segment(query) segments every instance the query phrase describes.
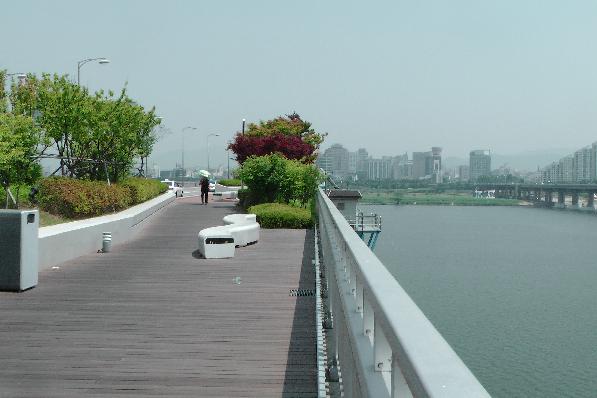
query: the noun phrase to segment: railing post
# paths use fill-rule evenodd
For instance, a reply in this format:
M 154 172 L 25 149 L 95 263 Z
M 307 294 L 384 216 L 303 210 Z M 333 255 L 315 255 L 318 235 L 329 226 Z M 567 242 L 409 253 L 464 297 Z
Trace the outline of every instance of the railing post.
M 391 372 L 392 368 L 392 351 L 388 341 L 384 333 L 382 328 L 377 319 L 375 319 L 374 332 L 374 357 L 375 371 L 382 372 Z
M 374 325 L 375 327 L 374 320 L 375 318 L 372 306 L 369 302 L 366 295 L 364 293 L 363 302 L 363 331 L 364 335 L 368 337 L 371 343 L 373 344 L 374 332 Z
M 361 281 L 360 280 L 360 276 L 358 276 L 354 279 L 356 279 L 355 283 L 356 287 L 355 297 L 356 303 L 356 312 L 362 314 L 363 312 L 363 285 Z

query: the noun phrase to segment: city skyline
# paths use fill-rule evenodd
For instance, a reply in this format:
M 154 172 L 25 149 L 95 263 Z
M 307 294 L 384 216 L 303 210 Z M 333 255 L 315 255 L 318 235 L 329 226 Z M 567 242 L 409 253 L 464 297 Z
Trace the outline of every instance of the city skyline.
M 104 66 L 91 61 L 80 70 L 80 83 L 93 91 L 100 89 L 119 91 L 126 84 L 130 96 L 148 108 L 155 105 L 167 129 L 150 159 L 163 167 L 172 167 L 181 158 L 182 130 L 186 125 L 198 128 L 186 136 L 187 158 L 199 166 L 205 156 L 205 136 L 213 132 L 221 135 L 211 141 L 214 165 L 226 163 L 225 145 L 240 128 L 243 117 L 249 122 L 265 120 L 296 111 L 318 131 L 330 133 L 326 140 L 357 148 L 366 140 L 369 152 L 380 157 L 389 145 L 415 149 L 441 145 L 446 156 L 466 158 L 469 148 L 489 148 L 496 154 L 578 148 L 594 140 L 597 129 L 597 54 L 593 50 L 593 39 L 597 34 L 597 2 L 579 0 L 569 3 L 528 1 L 477 2 L 472 0 L 434 1 L 424 3 L 381 1 L 374 5 L 354 2 L 304 2 L 284 5 L 268 0 L 256 3 L 176 1 L 166 6 L 160 1 L 94 2 L 26 0 L 2 6 L 6 16 L 27 14 L 25 25 L 22 18 L 6 18 L 0 28 L 2 35 L 2 68 L 14 73 L 67 73 L 76 82 L 78 61 L 103 56 L 112 61 Z

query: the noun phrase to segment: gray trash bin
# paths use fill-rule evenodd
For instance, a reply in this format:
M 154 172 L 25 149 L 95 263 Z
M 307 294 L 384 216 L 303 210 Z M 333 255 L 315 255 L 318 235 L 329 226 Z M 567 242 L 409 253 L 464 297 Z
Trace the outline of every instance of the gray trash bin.
M 37 210 L 22 211 L 18 210 L 0 210 L 0 291 L 22 291 L 36 286 L 38 281 L 38 235 L 39 215 Z

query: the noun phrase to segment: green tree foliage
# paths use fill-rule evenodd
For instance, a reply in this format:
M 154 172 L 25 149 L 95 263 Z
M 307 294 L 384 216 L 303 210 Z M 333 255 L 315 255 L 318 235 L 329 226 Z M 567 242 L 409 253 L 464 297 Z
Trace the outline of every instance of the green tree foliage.
M 36 149 L 40 141 L 39 129 L 35 127 L 33 121 L 30 117 L 5 113 L 0 113 L 0 181 L 5 189 L 12 184 L 29 184 L 36 180 L 41 174 L 41 169 L 39 165 L 36 161 L 37 150 Z
M 299 161 L 286 159 L 280 153 L 264 156 L 254 156 L 249 158 L 243 163 L 240 174 L 249 191 L 250 204 L 274 202 L 289 203 L 295 203 L 305 207 L 314 194 L 321 177 L 316 167 L 310 164 L 305 164 Z
M 117 96 L 111 92 L 105 93 L 101 91 L 91 96 L 86 89 L 70 81 L 67 76 L 50 75 L 45 74 L 40 78 L 30 75 L 20 84 L 12 84 L 9 97 L 13 114 L 34 117 L 36 123 L 44 133 L 40 153 L 52 148 L 60 159 L 60 174 L 68 176 L 93 180 L 105 180 L 107 176 L 112 181 L 117 181 L 128 175 L 129 171 L 137 159 L 144 160 L 151 152 L 156 141 L 153 130 L 161 121 L 156 117 L 154 109 L 148 111 L 128 97 L 125 88 Z M 8 96 L 0 91 L 0 111 Z

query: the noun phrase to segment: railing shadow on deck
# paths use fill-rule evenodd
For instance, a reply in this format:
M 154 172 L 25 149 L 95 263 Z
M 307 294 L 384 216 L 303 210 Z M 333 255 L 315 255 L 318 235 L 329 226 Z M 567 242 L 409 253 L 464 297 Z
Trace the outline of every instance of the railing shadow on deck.
M 315 295 L 310 295 L 296 296 L 296 305 L 294 313 L 284 381 L 282 397 L 317 397 L 317 363 L 316 340 L 315 309 Z M 314 230 L 310 229 L 306 231 L 299 282 L 296 288 L 303 291 L 315 291 L 315 273 L 312 261 L 314 257 Z

